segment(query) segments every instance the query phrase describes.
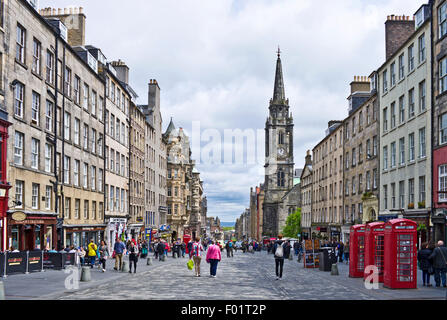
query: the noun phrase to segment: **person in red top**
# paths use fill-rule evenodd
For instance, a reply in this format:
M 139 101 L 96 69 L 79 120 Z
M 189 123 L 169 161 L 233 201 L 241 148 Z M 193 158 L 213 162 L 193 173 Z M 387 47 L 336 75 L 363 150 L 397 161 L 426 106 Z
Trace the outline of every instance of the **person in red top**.
M 213 240 L 212 243 L 208 249 L 207 253 L 206 258 L 207 263 L 210 263 L 210 277 L 216 278 L 217 268 L 218 264 L 221 260 L 221 253 L 220 246 L 217 246 Z

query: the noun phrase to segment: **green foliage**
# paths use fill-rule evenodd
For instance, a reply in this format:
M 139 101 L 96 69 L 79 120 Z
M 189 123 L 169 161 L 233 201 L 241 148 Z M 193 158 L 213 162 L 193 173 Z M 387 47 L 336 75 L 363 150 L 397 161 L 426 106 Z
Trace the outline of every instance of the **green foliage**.
M 284 228 L 282 234 L 283 232 L 284 237 L 295 238 L 297 238 L 298 234 L 301 233 L 301 208 L 298 208 L 295 213 L 294 213 L 289 216 L 288 217 L 286 221 L 286 225 Z
M 230 231 L 236 229 L 233 227 L 223 227 L 223 229 L 222 227 L 223 231 Z

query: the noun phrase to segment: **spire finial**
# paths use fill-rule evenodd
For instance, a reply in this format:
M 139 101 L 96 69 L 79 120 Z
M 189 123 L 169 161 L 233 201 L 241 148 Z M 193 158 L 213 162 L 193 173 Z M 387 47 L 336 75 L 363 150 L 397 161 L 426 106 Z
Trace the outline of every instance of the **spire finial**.
M 280 58 L 281 50 L 280 52 L 280 47 L 278 44 L 278 51 L 277 52 L 278 58 Z

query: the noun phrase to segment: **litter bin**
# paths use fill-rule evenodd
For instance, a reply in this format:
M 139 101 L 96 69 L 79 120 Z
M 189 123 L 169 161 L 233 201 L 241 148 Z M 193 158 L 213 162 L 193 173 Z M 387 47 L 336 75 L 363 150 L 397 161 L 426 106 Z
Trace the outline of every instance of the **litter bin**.
M 332 267 L 331 250 L 331 248 L 321 248 L 321 251 L 319 255 L 320 257 L 319 270 L 321 271 L 330 272 Z

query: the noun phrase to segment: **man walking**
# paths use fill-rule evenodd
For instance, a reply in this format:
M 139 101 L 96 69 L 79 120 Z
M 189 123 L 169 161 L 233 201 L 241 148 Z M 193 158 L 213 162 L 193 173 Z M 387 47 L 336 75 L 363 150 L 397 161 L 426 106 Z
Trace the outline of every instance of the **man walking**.
M 159 241 L 157 246 L 158 258 L 159 256 L 159 261 L 162 261 L 163 255 L 164 257 L 165 249 L 165 245 L 163 241 Z
M 284 241 L 281 241 L 283 237 L 281 233 L 278 237 L 278 240 L 274 243 L 273 247 L 273 251 L 275 260 L 276 270 L 276 280 L 281 280 L 282 278 L 283 269 L 285 252 Z
M 433 259 L 433 266 L 435 274 L 434 276 L 435 276 L 436 287 L 440 287 L 441 281 L 442 279 L 442 283 L 443 287 L 447 287 L 446 282 L 447 260 L 447 249 L 444 245 L 444 241 L 438 241 L 437 247 L 433 250 L 433 252 L 429 257 L 429 259 Z
M 117 238 L 117 239 L 114 246 L 115 256 L 115 265 L 114 270 L 118 270 L 120 271 L 122 270 L 123 254 L 125 249 L 125 245 L 122 243 L 120 238 Z

